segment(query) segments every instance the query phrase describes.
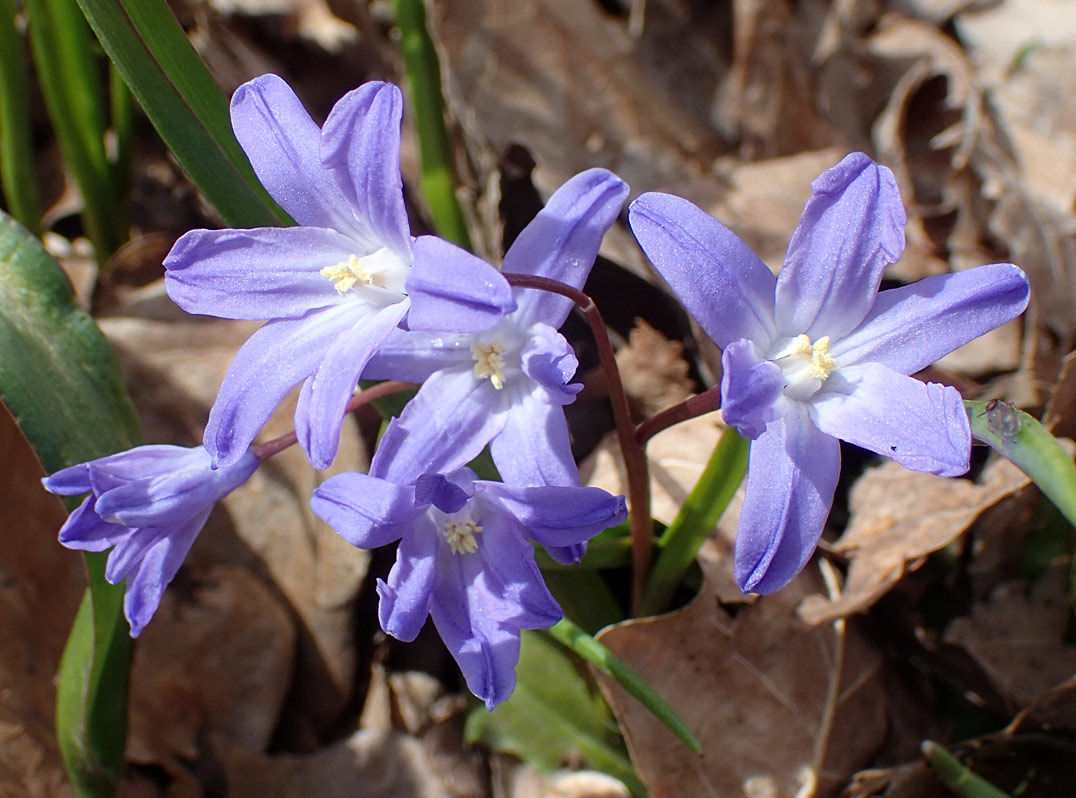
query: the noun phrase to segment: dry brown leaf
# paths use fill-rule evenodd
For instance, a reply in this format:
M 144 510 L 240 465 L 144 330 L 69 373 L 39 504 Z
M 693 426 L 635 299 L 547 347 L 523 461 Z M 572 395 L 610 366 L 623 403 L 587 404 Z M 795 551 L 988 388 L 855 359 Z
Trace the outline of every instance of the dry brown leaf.
M 867 471 L 852 488 L 850 498 L 851 519 L 843 535 L 832 548 L 850 557 L 848 575 L 840 597 L 830 601 L 820 595 L 807 597 L 800 608 L 800 616 L 809 624 L 821 624 L 865 610 L 898 582 L 906 570 L 914 570 L 928 554 L 946 546 L 962 534 L 987 508 L 1029 484 L 1030 480 L 1010 462 L 999 458 L 988 466 L 980 484 L 961 479 L 951 479 L 909 471 L 891 461 Z
M 45 492 L 39 480 L 46 474 L 5 408 L 0 404 L 0 482 L 4 487 L 4 500 L 0 504 L 0 534 L 4 535 L 0 552 L 0 627 L 3 631 L 3 643 L 0 647 L 0 795 L 4 798 L 66 798 L 75 794 L 66 778 L 55 739 L 54 723 L 55 679 L 61 654 L 86 583 L 82 555 L 61 548 L 55 535 L 67 516 L 58 498 Z
M 721 9 L 657 0 L 649 2 L 647 24 L 640 39 L 631 39 L 624 23 L 602 12 L 599 4 L 569 0 L 453 0 L 432 3 L 430 21 L 442 54 L 450 108 L 471 139 L 502 153 L 513 143 L 523 144 L 540 164 L 535 176 L 547 194 L 571 175 L 591 166 L 609 167 L 632 185 L 654 189 L 703 172 L 721 143 L 710 123 L 711 102 L 726 65 L 726 51 L 707 37 L 683 37 L 684 26 L 713 25 L 723 19 Z
M 820 586 L 816 573 L 808 570 L 789 586 L 732 615 L 717 601 L 708 578 L 699 596 L 684 609 L 665 616 L 625 622 L 602 633 L 600 640 L 662 695 L 700 739 L 703 755 L 695 756 L 644 708 L 611 682 L 602 683 L 622 725 L 638 774 L 656 798 L 691 796 L 722 798 L 746 794 L 780 797 L 833 795 L 851 774 L 874 754 L 885 737 L 886 697 L 880 681 L 880 658 L 851 625 L 809 628 L 798 619 L 794 608 L 807 592 Z
M 1004 584 L 995 589 L 988 601 L 974 606 L 970 617 L 956 619 L 946 631 L 946 641 L 964 647 L 990 677 L 998 691 L 1008 699 L 1014 709 L 1022 708 L 1076 673 L 1076 647 L 1066 644 L 1064 639 L 1072 611 L 1068 595 L 1069 569 L 1067 562 L 1054 568 L 1031 587 L 1022 582 Z
M 669 340 L 642 319 L 636 319 L 627 344 L 616 352 L 616 362 L 622 376 L 624 388 L 630 399 L 638 405 L 646 418 L 687 399 L 693 391 L 693 383 L 688 375 L 689 367 L 683 356 L 684 345 L 680 342 Z
M 266 751 L 291 681 L 296 633 L 294 622 L 277 597 L 245 570 L 217 566 L 196 579 L 182 576 L 166 591 L 160 607 L 138 642 L 132 667 L 130 702 L 130 732 L 127 757 L 136 762 L 168 765 L 177 758 L 197 760 L 200 741 L 208 734 L 224 736 L 251 751 Z
M 361 795 L 365 798 L 454 798 L 433 772 L 421 741 L 394 732 L 358 731 L 347 739 L 308 755 L 284 755 L 272 757 L 250 752 L 225 740 L 215 741 L 222 752 L 222 764 L 227 785 L 227 794 L 236 798 L 290 798 L 301 795 L 322 796 Z

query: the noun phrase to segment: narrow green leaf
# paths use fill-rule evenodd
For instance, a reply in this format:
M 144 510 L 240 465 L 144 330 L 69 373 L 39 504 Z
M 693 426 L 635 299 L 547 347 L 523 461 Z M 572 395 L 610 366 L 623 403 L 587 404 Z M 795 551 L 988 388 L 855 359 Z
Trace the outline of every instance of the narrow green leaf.
M 0 213 L 0 396 L 48 472 L 137 445 L 140 439 L 137 420 L 113 352 L 91 319 L 74 304 L 71 286 L 58 265 L 24 228 Z M 58 690 L 57 725 L 61 749 L 74 785 L 83 796 L 110 796 L 121 767 L 125 735 L 125 695 L 131 642 L 122 613 L 123 587 L 109 585 L 103 580 L 104 554 L 86 555 L 90 583 L 62 660 Z
M 677 586 L 693 562 L 699 549 L 716 525 L 746 473 L 749 444 L 735 429 L 729 428 L 724 432 L 698 481 L 683 504 L 680 512 L 658 541 L 658 554 L 640 605 L 640 615 L 657 614 L 665 609 Z
M 1076 465 L 1057 440 L 1041 423 L 1023 411 L 1008 403 L 995 400 L 987 401 L 965 400 L 964 404 L 969 417 L 973 437 L 989 445 L 1027 474 L 1040 489 L 1072 524 L 1076 527 Z
M 595 570 L 561 568 L 542 572 L 547 586 L 560 605 L 566 616 L 588 632 L 595 633 L 604 627 L 624 620 L 627 615 L 602 575 Z M 548 557 L 540 548 L 536 547 L 536 552 Z
M 84 204 L 83 218 L 87 234 L 94 245 L 99 263 L 104 263 L 126 238 L 125 225 L 112 169 L 105 150 L 105 135 L 108 117 L 105 94 L 98 78 L 98 63 L 92 52 L 92 36 L 74 0 L 25 0 L 35 66 L 47 109 L 58 139 L 65 163 L 77 185 Z
M 1012 798 L 1009 794 L 1003 791 L 976 774 L 960 762 L 942 746 L 928 740 L 922 743 L 921 748 L 924 758 L 945 785 L 955 794 L 964 798 Z
M 619 743 L 619 735 L 615 725 L 591 692 L 586 682 L 562 651 L 538 634 L 526 630 L 522 636 L 521 654 L 517 670 L 517 685 L 511 697 L 489 713 L 484 707 L 477 707 L 468 717 L 464 734 L 469 742 L 481 741 L 496 751 L 512 753 L 541 769 L 551 771 L 573 754 L 583 754 L 589 766 L 616 777 L 626 784 L 634 796 L 644 796 L 646 792 Z
M 262 188 L 231 130 L 227 99 L 223 96 L 163 0 L 78 0 L 79 5 L 111 60 L 177 160 L 227 224 L 237 227 L 278 226 L 292 222 Z
M 41 204 L 34 167 L 31 128 L 29 81 L 26 72 L 24 43 L 15 26 L 16 6 L 14 0 L 0 0 L 0 180 L 9 211 L 25 227 L 35 234 L 40 234 Z
M 437 55 L 427 27 L 424 0 L 394 0 L 397 25 L 400 31 L 400 45 L 411 95 L 419 139 L 422 169 L 420 184 L 438 234 L 466 249 L 472 249 L 464 215 L 455 192 L 457 183 L 452 158 L 452 150 L 445 123 L 441 76 Z
M 586 661 L 611 677 L 644 706 L 696 754 L 701 753 L 701 745 L 696 737 L 670 706 L 640 677 L 622 661 L 613 655 L 606 647 L 566 618 L 546 631 L 553 637 Z

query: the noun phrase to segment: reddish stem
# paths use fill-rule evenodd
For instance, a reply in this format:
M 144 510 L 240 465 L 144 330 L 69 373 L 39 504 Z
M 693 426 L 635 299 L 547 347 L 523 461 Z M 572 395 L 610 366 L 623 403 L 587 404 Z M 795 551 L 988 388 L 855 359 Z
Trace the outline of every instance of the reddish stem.
M 407 390 L 415 389 L 420 386 L 412 383 L 389 380 L 370 387 L 353 396 L 346 405 L 344 415 L 381 398 Z M 251 450 L 259 460 L 263 461 L 294 445 L 297 441 L 297 433 L 293 430 L 284 435 L 261 444 L 251 445 Z
M 641 447 L 645 447 L 649 440 L 662 431 L 673 425 L 716 410 L 720 409 L 720 389 L 715 387 L 701 394 L 695 395 L 647 420 L 635 430 L 635 440 Z
M 650 505 L 651 501 L 648 468 L 644 447 L 638 442 L 630 411 L 628 400 L 615 359 L 615 353 L 602 317 L 593 299 L 578 289 L 548 278 L 504 272 L 504 277 L 514 287 L 542 290 L 563 296 L 574 302 L 582 312 L 593 334 L 603 370 L 606 374 L 617 433 L 627 473 L 627 493 L 630 510 L 633 565 L 632 588 L 632 606 L 634 615 L 639 606 L 651 564 L 653 543 L 653 534 Z

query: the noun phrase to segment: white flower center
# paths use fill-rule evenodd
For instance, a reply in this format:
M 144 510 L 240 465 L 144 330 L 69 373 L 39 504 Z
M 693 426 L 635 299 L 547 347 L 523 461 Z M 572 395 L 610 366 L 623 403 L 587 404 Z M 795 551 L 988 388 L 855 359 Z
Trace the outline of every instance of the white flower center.
M 390 250 L 383 247 L 364 256 L 350 255 L 346 260 L 321 269 L 320 274 L 333 283 L 335 289 L 342 296 L 354 290 L 357 294 L 364 287 L 386 290 L 400 295 L 404 294 L 404 284 L 409 266 Z
M 504 344 L 499 338 L 488 342 L 483 342 L 479 340 L 472 342 L 471 349 L 475 362 L 473 373 L 476 379 L 489 379 L 495 389 L 500 390 L 504 387 L 505 377 Z
M 472 520 L 445 521 L 441 535 L 442 534 L 453 554 L 470 554 L 477 551 L 478 545 L 475 535 L 482 532 L 482 527 Z
M 837 362 L 829 353 L 830 336 L 824 336 L 813 342 L 805 333 L 780 343 L 776 352 L 768 358 L 780 367 L 785 381 L 784 393 L 789 398 L 801 401 L 807 401 L 820 389 L 822 385 L 837 368 Z

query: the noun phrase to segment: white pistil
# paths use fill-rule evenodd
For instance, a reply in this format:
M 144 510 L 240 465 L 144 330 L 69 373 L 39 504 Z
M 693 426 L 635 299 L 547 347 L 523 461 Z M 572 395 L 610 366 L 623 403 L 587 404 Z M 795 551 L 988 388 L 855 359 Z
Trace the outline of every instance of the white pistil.
M 452 552 L 456 554 L 470 554 L 477 551 L 478 545 L 475 535 L 482 532 L 482 527 L 473 521 L 446 521 L 442 533 Z
M 801 334 L 792 339 L 771 358 L 781 369 L 785 379 L 785 395 L 793 399 L 804 401 L 810 399 L 837 368 L 837 361 L 829 354 L 830 336 L 823 336 L 813 343 L 807 334 Z
M 473 370 L 474 376 L 478 379 L 488 378 L 496 390 L 503 390 L 505 378 L 504 371 L 505 364 L 503 356 L 504 345 L 499 338 L 487 343 L 476 341 L 471 344 L 471 350 L 476 364 Z
M 365 267 L 363 263 L 365 259 L 352 254 L 347 260 L 321 269 L 320 274 L 334 283 L 334 287 L 339 294 L 344 295 L 358 283 L 369 286 L 385 287 L 384 275 L 379 271 L 374 271 Z

